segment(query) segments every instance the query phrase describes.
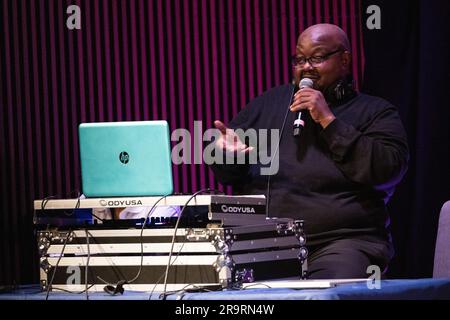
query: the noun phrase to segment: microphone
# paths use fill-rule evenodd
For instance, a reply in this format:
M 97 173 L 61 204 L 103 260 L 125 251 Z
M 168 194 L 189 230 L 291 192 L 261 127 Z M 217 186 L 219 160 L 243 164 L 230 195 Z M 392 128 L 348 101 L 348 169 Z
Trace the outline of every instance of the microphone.
M 297 138 L 300 134 L 304 126 L 304 122 L 301 118 L 301 111 L 298 111 L 297 114 L 295 121 L 294 119 L 293 130 L 293 136 Z M 313 85 L 313 81 L 309 78 L 302 78 L 299 84 L 299 88 L 300 90 L 307 87 L 312 89 Z

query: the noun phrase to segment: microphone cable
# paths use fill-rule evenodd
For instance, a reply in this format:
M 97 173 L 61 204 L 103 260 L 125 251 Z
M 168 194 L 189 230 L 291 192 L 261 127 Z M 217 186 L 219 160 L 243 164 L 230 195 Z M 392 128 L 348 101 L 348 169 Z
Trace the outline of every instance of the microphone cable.
M 49 282 L 47 287 L 45 300 L 48 300 L 50 290 L 53 284 L 54 279 L 56 272 L 56 271 L 63 256 L 67 243 L 73 232 L 72 228 L 70 227 L 69 229 L 60 254 L 53 270 L 50 282 Z M 41 209 L 42 211 L 46 210 L 46 206 L 49 200 L 54 198 L 55 200 L 56 196 L 49 196 L 45 198 L 44 198 L 41 203 Z M 72 215 L 74 211 L 80 207 L 80 194 L 78 193 L 77 201 L 74 209 L 72 209 Z M 89 288 L 88 289 L 87 285 L 85 289 L 86 291 L 86 295 Z M 87 274 L 87 268 L 86 270 L 86 276 Z M 89 255 L 88 258 L 89 260 Z
M 87 258 L 85 270 L 85 286 L 86 300 L 89 300 L 88 285 L 88 271 L 90 259 L 90 250 L 89 233 L 87 227 L 85 230 L 87 249 Z
M 160 281 L 162 280 L 165 275 L 165 273 L 164 271 L 155 283 L 150 293 L 148 301 L 149 300 L 151 300 L 152 295 Z M 185 240 L 184 240 L 177 253 L 172 261 L 170 261 L 170 266 L 172 266 L 175 262 L 179 256 L 186 242 Z M 211 189 L 209 190 L 214 192 L 214 194 L 220 194 L 224 195 L 224 192 L 221 191 L 216 189 Z M 183 209 L 185 206 L 184 204 Z M 185 195 L 187 194 L 182 194 Z M 161 293 L 160 296 L 161 298 Z M 168 295 L 167 293 L 166 296 Z
M 60 254 L 53 270 L 53 272 L 49 283 L 48 283 L 45 300 L 48 300 L 50 290 L 54 280 L 55 275 L 61 259 L 64 254 L 65 249 L 68 241 L 72 233 L 72 231 L 70 228 L 69 231 L 63 244 L 63 246 Z
M 142 224 L 140 232 L 141 259 L 138 271 L 135 277 L 134 276 L 131 280 L 123 279 L 114 284 L 105 280 L 99 276 L 96 277 L 105 284 L 104 291 L 111 295 L 115 295 L 119 293 L 122 294 L 124 293 L 123 285 L 132 283 L 138 279 L 142 271 L 144 254 L 143 245 L 143 231 L 145 227 L 148 218 L 153 211 L 156 207 L 158 203 L 172 194 L 172 193 L 163 196 L 156 201 L 148 212 Z
M 297 85 L 296 87 L 294 83 L 290 97 L 289 102 L 289 104 L 286 110 L 284 118 L 281 129 L 280 135 L 275 151 L 270 160 L 270 169 L 272 166 L 272 162 L 275 156 L 278 152 L 281 142 L 284 131 L 285 126 L 289 112 L 290 111 L 289 107 L 292 102 L 293 97 L 296 91 Z M 270 217 L 269 216 L 270 193 L 270 182 L 272 174 L 269 174 L 268 177 L 267 181 L 266 202 L 266 218 Z
M 161 297 L 162 297 L 164 301 L 166 297 L 167 287 L 167 282 L 168 278 L 169 268 L 171 264 L 171 260 L 177 231 L 179 223 L 181 219 L 183 213 L 187 207 L 190 201 L 198 195 L 203 193 L 210 192 L 215 192 L 218 190 L 207 188 L 196 192 L 188 199 L 181 210 L 174 228 L 174 232 L 172 237 L 171 246 L 169 253 L 168 261 L 164 275 L 163 291 L 160 296 Z

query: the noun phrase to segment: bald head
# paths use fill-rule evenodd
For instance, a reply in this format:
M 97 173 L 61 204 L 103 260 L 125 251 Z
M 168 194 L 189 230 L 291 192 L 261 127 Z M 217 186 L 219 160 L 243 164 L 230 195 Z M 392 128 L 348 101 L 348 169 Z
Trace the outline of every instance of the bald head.
M 335 25 L 329 24 L 318 24 L 309 27 L 300 34 L 296 47 L 296 57 L 302 57 L 306 59 L 304 63 L 295 67 L 293 71 L 295 83 L 299 83 L 300 79 L 305 78 L 309 78 L 313 80 L 315 89 L 324 90 L 337 81 L 346 77 L 351 71 L 351 58 L 349 41 L 347 35 L 342 29 Z M 313 57 L 316 60 L 309 60 Z
M 308 42 L 318 42 L 327 43 L 333 46 L 338 47 L 347 51 L 350 51 L 350 46 L 348 38 L 346 34 L 342 29 L 335 25 L 331 24 L 316 24 L 305 29 L 300 35 L 298 39 L 297 46 L 299 46 L 303 43 Z

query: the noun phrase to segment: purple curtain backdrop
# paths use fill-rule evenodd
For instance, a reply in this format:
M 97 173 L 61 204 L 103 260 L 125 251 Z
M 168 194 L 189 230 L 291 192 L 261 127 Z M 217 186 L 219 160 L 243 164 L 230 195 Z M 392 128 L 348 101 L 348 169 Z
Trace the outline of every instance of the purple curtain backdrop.
M 360 86 L 364 61 L 361 25 L 361 5 L 359 0 L 272 0 L 215 1 L 211 0 L 158 0 L 94 1 L 70 0 L 13 1 L 3 0 L 0 7 L 0 72 L 0 84 L 1 220 L 0 284 L 38 282 L 38 261 L 32 222 L 32 200 L 52 196 L 61 198 L 74 197 L 81 188 L 77 133 L 78 124 L 85 122 L 166 119 L 171 129 L 186 128 L 193 134 L 194 121 L 202 121 L 202 130 L 208 129 L 216 118 L 228 122 L 252 98 L 274 86 L 290 82 L 291 77 L 290 56 L 294 53 L 298 34 L 308 26 L 321 22 L 333 23 L 342 27 L 350 37 L 354 59 L 353 70 L 356 86 Z M 206 187 L 220 188 L 209 170 L 202 164 L 173 166 L 175 191 L 191 193 Z M 73 4 L 81 7 L 81 30 L 70 30 L 66 27 L 67 7 Z

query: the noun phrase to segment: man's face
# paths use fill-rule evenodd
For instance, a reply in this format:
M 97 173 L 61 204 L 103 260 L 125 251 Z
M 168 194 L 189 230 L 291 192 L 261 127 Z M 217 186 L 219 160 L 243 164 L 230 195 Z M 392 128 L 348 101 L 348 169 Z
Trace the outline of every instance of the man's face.
M 348 72 L 348 64 L 350 61 L 350 56 L 349 52 L 343 50 L 338 42 L 329 37 L 322 34 L 313 34 L 302 35 L 299 39 L 296 49 L 296 57 L 304 57 L 308 58 L 315 57 L 325 57 L 332 52 L 324 61 L 317 63 L 308 61 L 301 65 L 294 66 L 294 78 L 297 85 L 301 79 L 306 77 L 313 80 L 315 89 L 322 91 L 337 80 L 345 76 Z

